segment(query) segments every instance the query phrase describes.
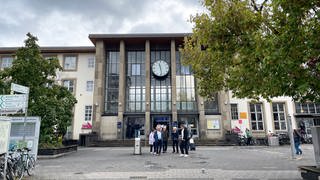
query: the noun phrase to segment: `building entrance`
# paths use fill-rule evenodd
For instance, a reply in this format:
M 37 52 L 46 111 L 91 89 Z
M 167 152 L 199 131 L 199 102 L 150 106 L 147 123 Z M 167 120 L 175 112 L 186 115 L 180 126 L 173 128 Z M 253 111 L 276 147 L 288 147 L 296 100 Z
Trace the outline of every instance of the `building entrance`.
M 158 116 L 152 116 L 151 119 L 152 123 L 151 121 L 152 126 L 150 127 L 154 128 L 158 125 L 166 126 L 167 130 L 171 131 L 170 130 L 171 116 L 167 115 L 160 115 L 162 116 L 158 115 L 160 116 L 156 115 Z

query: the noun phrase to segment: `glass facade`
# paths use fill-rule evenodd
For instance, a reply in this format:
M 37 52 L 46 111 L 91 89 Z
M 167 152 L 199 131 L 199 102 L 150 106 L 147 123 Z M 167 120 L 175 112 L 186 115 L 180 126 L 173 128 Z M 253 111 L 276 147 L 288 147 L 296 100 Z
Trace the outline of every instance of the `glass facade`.
M 126 111 L 129 112 L 144 112 L 145 110 L 145 95 L 146 91 L 145 86 L 145 81 L 146 77 L 145 70 L 145 53 L 144 49 L 138 50 L 131 50 L 129 48 L 126 54 Z
M 182 123 L 186 125 L 189 129 L 190 127 L 193 136 L 198 136 L 198 116 L 196 115 L 178 115 L 178 126 L 180 129 L 180 124 Z
M 106 71 L 105 77 L 106 75 L 106 79 L 105 86 L 106 84 L 105 93 L 105 113 L 108 114 L 117 114 L 118 112 L 118 104 L 119 84 L 119 68 L 120 54 L 119 49 L 115 48 L 107 48 L 106 57 Z
M 176 89 L 177 97 L 176 104 L 178 113 L 179 112 L 197 112 L 196 94 L 195 91 L 195 79 L 190 66 L 184 66 L 181 62 L 180 55 L 179 51 L 176 51 Z
M 162 78 L 158 78 L 154 76 L 151 71 L 151 112 L 170 112 L 171 114 L 171 76 L 169 71 L 168 75 Z M 166 61 L 169 65 L 171 64 L 170 53 L 170 47 L 169 45 L 167 46 L 151 46 L 151 52 L 150 56 L 151 60 L 151 67 L 155 61 L 160 60 Z

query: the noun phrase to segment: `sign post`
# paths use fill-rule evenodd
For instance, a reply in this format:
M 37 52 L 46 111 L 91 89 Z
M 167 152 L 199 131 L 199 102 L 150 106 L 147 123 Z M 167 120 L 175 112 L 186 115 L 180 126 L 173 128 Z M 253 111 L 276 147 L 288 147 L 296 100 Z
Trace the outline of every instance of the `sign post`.
M 5 162 L 3 175 L 5 180 L 6 174 L 7 165 L 8 155 L 9 142 L 10 137 L 11 123 L 10 119 L 5 117 L 1 117 L 0 122 L 0 152 L 1 154 L 5 153 Z
M 25 140 L 25 131 L 26 123 L 27 113 L 28 107 L 29 91 L 30 91 L 29 87 L 23 86 L 18 84 L 12 83 L 11 84 L 11 91 L 12 93 L 16 92 L 20 93 L 25 94 L 26 98 L 25 105 L 26 103 L 25 108 L 25 112 L 24 127 L 24 133 L 23 140 Z
M 291 154 L 291 158 L 294 159 L 295 159 L 294 152 L 294 144 L 293 133 L 291 117 L 289 114 L 287 117 L 287 121 L 288 133 L 290 140 Z

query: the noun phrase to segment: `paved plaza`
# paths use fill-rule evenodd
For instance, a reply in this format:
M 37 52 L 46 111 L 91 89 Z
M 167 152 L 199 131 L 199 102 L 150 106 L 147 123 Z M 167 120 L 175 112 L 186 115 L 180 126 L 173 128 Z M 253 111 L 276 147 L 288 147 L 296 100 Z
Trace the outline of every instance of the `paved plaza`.
M 25 179 L 125 179 L 197 179 L 201 178 L 206 179 L 233 179 L 237 180 L 246 179 L 302 179 L 297 167 L 303 165 L 315 165 L 313 148 L 312 145 L 302 145 L 303 155 L 298 159 L 291 159 L 290 146 L 271 147 L 255 146 L 244 147 L 234 146 L 197 147 L 197 151 L 191 151 L 189 157 L 179 157 L 179 154 L 171 154 L 171 146 L 168 153 L 162 154 L 159 156 L 154 156 L 149 153 L 149 147 L 142 148 L 142 155 L 133 155 L 133 148 L 123 147 L 87 148 L 79 148 L 77 152 L 61 157 L 54 159 L 38 159 L 35 175 Z

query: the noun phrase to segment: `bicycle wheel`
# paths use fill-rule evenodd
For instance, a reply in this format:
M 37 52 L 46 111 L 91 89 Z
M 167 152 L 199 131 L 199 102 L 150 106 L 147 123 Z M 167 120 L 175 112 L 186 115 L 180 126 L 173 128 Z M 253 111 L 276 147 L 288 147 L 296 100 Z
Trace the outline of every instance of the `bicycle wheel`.
M 20 180 L 22 179 L 24 175 L 25 169 L 24 165 L 22 161 L 18 160 L 14 165 L 13 167 L 15 178 Z
M 35 165 L 35 161 L 34 156 L 33 158 L 32 156 L 28 158 L 27 163 L 27 173 L 30 177 L 31 176 L 34 174 Z

